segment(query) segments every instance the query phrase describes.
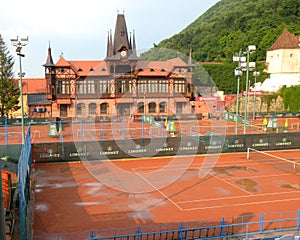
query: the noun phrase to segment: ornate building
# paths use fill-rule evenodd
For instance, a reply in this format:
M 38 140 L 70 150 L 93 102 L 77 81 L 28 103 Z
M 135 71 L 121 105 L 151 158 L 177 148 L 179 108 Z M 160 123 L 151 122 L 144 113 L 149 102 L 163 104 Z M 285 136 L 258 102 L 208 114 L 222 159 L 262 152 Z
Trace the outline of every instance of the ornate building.
M 47 59 L 44 65 L 45 71 L 47 98 L 51 103 L 51 113 L 52 117 L 95 118 L 99 119 L 115 117 L 125 117 L 138 118 L 143 114 L 147 114 L 155 116 L 165 116 L 174 114 L 179 115 L 192 114 L 195 110 L 191 103 L 193 93 L 192 78 L 193 66 L 191 63 L 191 56 L 188 64 L 179 58 L 175 58 L 164 61 L 141 61 L 137 54 L 135 33 L 128 35 L 124 14 L 118 14 L 116 22 L 114 37 L 111 31 L 108 33 L 106 58 L 104 60 L 86 61 L 80 61 L 66 60 L 62 55 L 55 65 L 51 53 L 51 49 L 49 46 Z

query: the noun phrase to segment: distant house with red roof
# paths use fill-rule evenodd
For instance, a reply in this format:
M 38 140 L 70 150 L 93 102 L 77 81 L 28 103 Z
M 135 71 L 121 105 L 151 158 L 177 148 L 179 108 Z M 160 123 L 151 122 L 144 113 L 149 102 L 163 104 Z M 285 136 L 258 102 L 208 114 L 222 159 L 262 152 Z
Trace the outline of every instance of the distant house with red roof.
M 288 87 L 294 85 L 300 85 L 300 37 L 292 34 L 285 28 L 283 32 L 267 52 L 266 63 L 267 67 L 267 71 L 271 76 L 263 82 L 261 86 L 261 90 L 271 92 L 275 92 L 279 90 L 285 85 Z
M 46 97 L 46 82 L 45 78 L 23 78 L 22 81 L 23 100 L 24 106 L 24 112 L 25 116 L 32 117 L 47 117 L 51 116 L 51 101 L 49 101 Z M 21 108 L 17 111 L 13 112 L 12 116 L 14 117 L 21 116 Z

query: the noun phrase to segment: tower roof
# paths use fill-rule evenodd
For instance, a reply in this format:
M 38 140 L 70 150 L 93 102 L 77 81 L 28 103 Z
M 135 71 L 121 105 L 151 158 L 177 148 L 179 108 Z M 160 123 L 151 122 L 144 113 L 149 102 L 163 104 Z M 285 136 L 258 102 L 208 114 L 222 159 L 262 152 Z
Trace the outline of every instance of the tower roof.
M 283 32 L 276 41 L 271 47 L 268 51 L 271 51 L 281 49 L 299 49 L 300 47 L 300 41 L 299 37 L 296 36 L 292 34 L 286 29 L 285 28 Z
M 48 49 L 48 53 L 46 61 L 46 63 L 42 66 L 47 67 L 52 67 L 56 65 L 53 63 L 53 61 L 51 52 L 51 48 L 49 45 Z
M 128 50 L 130 49 L 129 41 L 126 23 L 124 14 L 118 14 L 117 17 L 116 25 L 115 29 L 114 38 L 113 50 L 113 54 L 115 54 L 119 51 L 124 47 Z

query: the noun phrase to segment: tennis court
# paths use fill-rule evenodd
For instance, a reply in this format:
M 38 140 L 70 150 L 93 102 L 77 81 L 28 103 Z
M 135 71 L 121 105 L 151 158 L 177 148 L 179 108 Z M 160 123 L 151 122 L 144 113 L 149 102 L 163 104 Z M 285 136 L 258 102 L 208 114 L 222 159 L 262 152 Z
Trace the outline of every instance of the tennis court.
M 251 152 L 249 160 L 246 153 L 223 154 L 219 155 L 180 156 L 159 158 L 119 161 L 103 161 L 35 164 L 33 173 L 35 202 L 33 230 L 34 237 L 47 234 L 54 234 L 76 232 L 84 232 L 94 230 L 122 228 L 140 225 L 164 224 L 195 221 L 227 217 L 241 216 L 263 212 L 273 212 L 293 210 L 298 209 L 300 197 L 300 175 L 294 171 L 293 163 L 283 160 L 299 161 L 299 150 L 269 152 L 269 155 Z M 281 163 L 285 161 L 284 168 L 280 170 Z

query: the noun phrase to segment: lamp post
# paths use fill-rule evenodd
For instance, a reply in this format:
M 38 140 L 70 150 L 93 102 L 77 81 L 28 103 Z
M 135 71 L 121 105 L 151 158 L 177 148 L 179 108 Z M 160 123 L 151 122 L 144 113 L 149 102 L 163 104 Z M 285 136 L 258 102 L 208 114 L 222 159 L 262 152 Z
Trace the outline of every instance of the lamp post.
M 255 68 L 255 63 L 253 62 L 249 62 L 250 53 L 254 52 L 256 50 L 256 46 L 254 45 L 249 45 L 246 53 L 247 55 L 246 75 L 246 87 L 245 92 L 246 90 L 245 102 L 245 106 L 244 123 L 244 134 L 246 134 L 246 126 L 248 110 L 248 100 L 249 82 L 249 70 Z
M 255 118 L 256 103 L 256 76 L 257 78 L 260 74 L 260 72 L 256 71 L 253 72 L 254 80 L 254 95 L 253 110 L 253 121 Z
M 237 56 L 233 56 L 233 62 L 238 62 L 238 69 L 237 67 L 234 71 L 235 76 L 237 76 L 237 86 L 236 101 L 236 105 L 235 128 L 235 134 L 238 134 L 238 125 L 239 107 L 239 91 L 240 77 L 242 76 L 241 63 L 241 62 L 245 61 L 244 58 L 243 56 L 242 58 L 242 51 L 240 50 L 238 55 Z
M 20 91 L 21 109 L 21 117 L 22 135 L 22 144 L 24 144 L 24 138 L 25 134 L 24 127 L 24 113 L 23 94 L 23 86 L 22 79 L 23 75 L 22 68 L 22 60 L 21 62 L 22 57 L 25 57 L 25 55 L 21 53 L 22 47 L 26 46 L 28 43 L 28 35 L 27 37 L 23 37 L 19 38 L 18 35 L 16 38 L 12 38 L 11 41 L 12 44 L 15 48 L 16 46 L 16 52 L 19 57 L 19 66 L 20 70 L 19 74 L 20 82 Z
M 249 45 L 247 49 L 247 51 L 243 52 L 244 51 L 240 50 L 238 56 L 233 56 L 233 60 L 234 62 L 238 62 L 239 64 L 238 68 L 235 69 L 235 75 L 238 76 L 237 92 L 240 90 L 239 89 L 239 79 L 241 75 L 242 77 L 242 71 L 246 71 L 246 87 L 245 92 L 246 92 L 245 96 L 244 109 L 244 121 L 243 119 L 244 127 L 244 134 L 246 134 L 247 114 L 248 116 L 247 110 L 248 112 L 248 100 L 249 80 L 249 71 L 255 68 L 255 62 L 249 62 L 250 53 L 254 52 L 256 50 L 256 46 L 254 45 Z M 237 135 L 238 110 L 238 99 L 237 100 L 236 113 L 236 129 L 235 131 Z M 237 99 L 238 98 L 238 94 L 239 93 L 237 93 Z M 245 58 L 244 54 L 245 55 L 247 56 Z

